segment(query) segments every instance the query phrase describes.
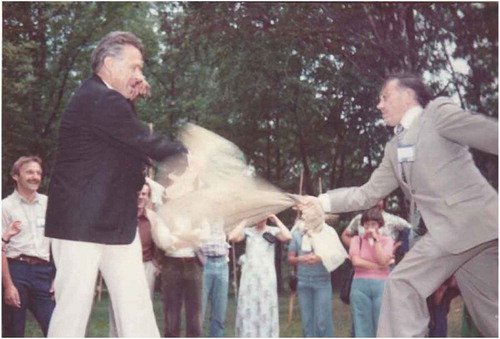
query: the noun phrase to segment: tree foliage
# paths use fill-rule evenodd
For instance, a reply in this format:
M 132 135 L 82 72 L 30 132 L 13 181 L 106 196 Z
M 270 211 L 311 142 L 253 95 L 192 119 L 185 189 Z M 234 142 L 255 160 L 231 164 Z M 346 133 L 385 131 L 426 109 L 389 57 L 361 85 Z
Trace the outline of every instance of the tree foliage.
M 384 145 L 392 133 L 381 122 L 375 107 L 381 82 L 389 72 L 411 71 L 423 74 L 436 95 L 454 95 L 463 107 L 497 117 L 498 92 L 498 20 L 496 3 L 341 3 L 154 2 L 150 3 L 95 2 L 8 2 L 3 4 L 3 126 L 2 166 L 4 184 L 12 162 L 22 154 L 37 153 L 45 160 L 48 178 L 53 160 L 59 120 L 70 95 L 90 73 L 90 54 L 99 39 L 111 30 L 131 30 L 141 37 L 146 47 L 146 75 L 153 86 L 153 99 L 138 105 L 140 118 L 153 124 L 156 131 L 172 136 L 183 122 L 192 121 L 223 135 L 241 147 L 251 163 L 261 175 L 287 191 L 297 192 L 299 172 L 304 171 L 306 194 L 317 194 L 320 189 L 362 184 L 382 158 Z M 476 152 L 475 156 L 482 172 L 497 186 L 497 157 Z M 4 185 L 3 196 L 11 190 L 11 186 Z M 457 62 L 466 66 L 465 70 L 457 69 Z
M 260 173 L 273 182 L 288 190 L 294 189 L 301 169 L 305 172 L 305 191 L 315 195 L 318 191 L 314 183 L 321 177 L 325 187 L 356 185 L 365 180 L 380 160 L 385 142 L 391 134 L 381 124 L 375 109 L 380 83 L 388 73 L 411 71 L 424 74 L 437 95 L 457 95 L 463 106 L 497 117 L 497 38 L 495 4 L 331 3 L 310 4 L 268 3 L 183 3 L 177 5 L 178 15 L 172 15 L 171 5 L 157 4 L 167 47 L 162 57 L 169 64 L 165 92 L 184 119 L 192 120 L 217 131 L 242 147 Z M 471 70 L 467 73 L 457 71 L 452 60 L 462 59 Z M 497 173 L 484 171 L 493 182 Z M 482 53 L 475 53 L 479 45 Z
M 55 156 L 55 145 L 60 117 L 69 98 L 82 80 L 91 75 L 90 64 L 90 55 L 103 33 L 115 30 L 123 30 L 134 22 L 137 14 L 147 15 L 147 7 L 140 4 L 124 3 L 42 2 L 11 2 L 3 4 L 3 31 L 2 132 L 2 165 L 3 183 L 7 182 L 10 165 L 20 156 L 27 154 L 39 154 L 45 162 L 45 173 L 50 175 L 51 166 Z M 3 196 L 12 189 L 12 185 L 4 185 Z M 135 25 L 138 29 L 145 20 L 141 19 Z

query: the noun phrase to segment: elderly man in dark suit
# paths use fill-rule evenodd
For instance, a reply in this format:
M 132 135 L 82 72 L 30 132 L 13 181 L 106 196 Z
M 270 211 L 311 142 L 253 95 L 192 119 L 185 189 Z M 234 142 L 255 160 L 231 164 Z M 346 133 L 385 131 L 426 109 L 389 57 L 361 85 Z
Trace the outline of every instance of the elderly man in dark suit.
M 396 136 L 387 144 L 382 162 L 372 174 L 368 182 L 359 187 L 341 188 L 330 191 L 318 198 L 311 197 L 302 207 L 304 214 L 320 214 L 325 210 L 335 213 L 364 209 L 374 205 L 377 201 L 387 196 L 399 186 L 410 201 L 412 210 L 418 210 L 427 227 L 428 231 L 394 270 L 387 281 L 382 304 L 377 335 L 383 337 L 425 337 L 429 320 L 426 298 L 454 273 L 463 297 L 475 323 L 484 336 L 498 337 L 498 195 L 475 166 L 469 147 L 498 155 L 498 124 L 495 120 L 463 110 L 446 97 L 432 100 L 427 88 L 419 78 L 411 75 L 398 75 L 389 78 L 384 84 L 378 106 L 387 125 L 395 127 Z
M 143 168 L 150 158 L 160 161 L 169 156 L 181 153 L 186 151 L 183 145 L 152 134 L 138 121 L 132 101 L 150 89 L 142 74 L 143 60 L 143 45 L 134 34 L 126 32 L 111 32 L 99 43 L 92 56 L 92 77 L 84 82 L 71 99 L 61 120 L 57 156 L 50 184 L 46 223 L 46 236 L 53 238 L 53 253 L 57 271 L 55 282 L 56 307 L 53 314 L 48 335 L 56 337 L 83 337 L 91 310 L 96 277 L 99 269 L 106 282 L 114 309 L 118 335 L 130 337 L 159 337 L 142 263 L 141 246 L 137 232 L 137 195 L 144 183 Z

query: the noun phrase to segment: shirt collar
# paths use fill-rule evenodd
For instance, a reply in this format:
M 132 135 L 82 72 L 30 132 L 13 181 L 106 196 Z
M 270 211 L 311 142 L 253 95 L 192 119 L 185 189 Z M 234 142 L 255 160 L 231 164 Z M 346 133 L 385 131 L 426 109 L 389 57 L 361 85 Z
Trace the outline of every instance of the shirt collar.
M 104 80 L 99 74 L 94 73 L 94 76 L 98 78 L 99 78 L 99 80 L 103 82 L 106 86 L 107 87 L 110 89 L 114 89 L 111 85 Z
M 423 110 L 423 108 L 419 105 L 417 105 L 410 108 L 410 109 L 406 111 L 401 120 L 400 123 L 405 129 L 405 130 L 409 129 L 414 120 L 422 114 Z
M 104 83 L 109 89 L 113 89 L 108 83 L 101 78 L 101 79 Z
M 33 201 L 29 201 L 19 194 L 19 193 L 16 188 L 13 193 L 14 196 L 20 201 L 22 201 L 26 203 L 38 203 L 39 201 L 40 196 L 39 195 L 36 191 L 35 194 Z

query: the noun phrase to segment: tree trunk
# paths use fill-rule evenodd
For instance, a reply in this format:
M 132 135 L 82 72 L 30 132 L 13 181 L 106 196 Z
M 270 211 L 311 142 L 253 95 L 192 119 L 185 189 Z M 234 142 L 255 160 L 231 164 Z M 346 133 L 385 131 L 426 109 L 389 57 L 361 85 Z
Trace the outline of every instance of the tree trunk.
M 277 282 L 277 289 L 278 293 L 282 293 L 284 289 L 283 283 L 282 272 L 282 245 L 280 241 L 278 241 L 277 243 L 276 241 L 275 252 L 275 263 Z
M 413 4 L 406 4 L 403 15 L 404 15 L 404 19 L 405 23 L 407 40 L 407 51 L 409 59 L 410 69 L 413 71 L 417 71 L 417 55 L 418 49 L 415 42 L 415 26 L 413 8 Z

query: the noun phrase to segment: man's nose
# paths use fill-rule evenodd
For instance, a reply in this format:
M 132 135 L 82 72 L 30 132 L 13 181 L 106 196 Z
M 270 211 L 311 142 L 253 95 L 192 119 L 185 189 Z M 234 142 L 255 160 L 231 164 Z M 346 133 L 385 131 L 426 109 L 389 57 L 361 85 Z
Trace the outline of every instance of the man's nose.
M 376 107 L 378 110 L 382 110 L 383 106 L 382 100 L 381 102 L 380 100 Z
M 135 75 L 136 80 L 141 82 L 144 81 L 145 81 L 145 77 L 141 71 L 137 71 Z

